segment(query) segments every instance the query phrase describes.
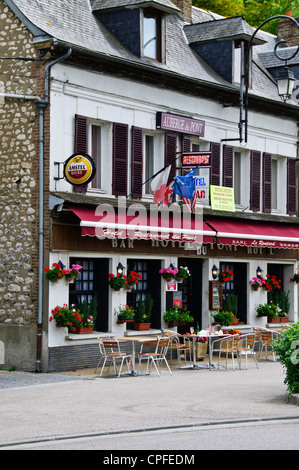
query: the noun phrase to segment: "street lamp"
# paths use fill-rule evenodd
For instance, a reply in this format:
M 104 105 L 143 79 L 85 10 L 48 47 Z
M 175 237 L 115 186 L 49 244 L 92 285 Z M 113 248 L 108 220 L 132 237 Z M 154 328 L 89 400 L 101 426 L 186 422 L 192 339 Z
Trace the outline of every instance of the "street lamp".
M 254 38 L 259 30 L 267 23 L 275 19 L 284 18 L 292 21 L 299 28 L 299 24 L 295 19 L 290 16 L 284 15 L 277 15 L 267 19 L 256 28 L 251 37 L 248 44 L 245 66 L 245 73 L 241 72 L 239 107 L 240 111 L 239 116 L 239 121 L 238 125 L 239 129 L 239 138 L 234 138 L 222 139 L 222 141 L 229 141 L 238 140 L 241 144 L 244 140 L 247 144 L 248 128 L 248 101 L 249 79 L 249 62 L 251 55 L 251 49 Z M 299 45 L 295 52 L 289 58 L 281 57 L 278 54 L 277 49 L 280 44 L 286 41 L 279 41 L 274 48 L 274 52 L 277 58 L 285 61 L 285 67 L 280 73 L 276 80 L 278 90 L 278 94 L 284 102 L 291 98 L 295 81 L 293 72 L 288 69 L 287 65 L 287 61 L 293 58 L 299 52 Z M 244 138 L 242 137 L 244 132 Z M 244 91 L 244 86 L 245 88 L 245 94 Z
M 242 143 L 243 139 L 242 130 L 242 124 L 244 121 L 245 127 L 245 132 L 244 137 L 245 143 L 247 143 L 248 129 L 248 100 L 249 78 L 249 61 L 252 44 L 254 38 L 258 31 L 267 23 L 275 19 L 284 18 L 293 21 L 299 30 L 299 25 L 297 21 L 290 16 L 284 15 L 277 15 L 267 19 L 257 27 L 252 35 L 248 44 L 245 69 L 245 106 L 244 104 L 245 112 L 245 120 L 243 121 L 240 112 L 240 121 L 239 125 L 240 133 L 240 142 Z M 281 98 L 285 101 L 290 98 L 293 90 L 295 80 L 292 72 L 288 68 L 286 64 L 282 76 L 277 78 L 278 93 Z M 293 55 L 287 59 L 280 57 L 277 52 L 277 48 L 280 43 L 285 41 L 279 41 L 274 48 L 274 53 L 278 59 L 287 61 L 294 57 L 299 51 L 299 45 L 298 47 Z M 243 95 L 243 90 L 244 80 L 241 80 L 240 88 L 242 87 L 241 95 Z

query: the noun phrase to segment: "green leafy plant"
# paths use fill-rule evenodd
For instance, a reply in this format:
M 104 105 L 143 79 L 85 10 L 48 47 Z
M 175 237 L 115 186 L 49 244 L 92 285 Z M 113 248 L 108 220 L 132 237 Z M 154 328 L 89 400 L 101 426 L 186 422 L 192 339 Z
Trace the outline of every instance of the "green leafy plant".
M 138 273 L 133 271 L 129 271 L 131 272 L 126 276 L 122 276 L 125 278 L 125 282 L 127 286 L 133 287 L 134 286 L 138 283 L 141 278 L 141 274 Z
M 294 282 L 299 283 L 299 275 L 298 273 L 294 273 L 293 277 L 289 280 L 292 282 Z
M 144 300 L 140 299 L 139 300 L 137 304 L 137 308 L 135 311 L 135 322 L 138 323 L 149 323 L 151 315 L 146 311 L 146 305 Z
M 221 270 L 218 274 L 218 277 L 219 281 L 223 283 L 231 281 L 233 276 L 233 272 L 230 270 L 226 268 L 224 268 L 222 272 Z
M 130 308 L 128 305 L 124 305 L 119 307 L 118 316 L 118 320 L 131 320 L 133 319 L 135 314 L 134 310 L 132 306 Z
M 272 345 L 274 350 L 279 357 L 278 360 L 283 366 L 286 372 L 284 382 L 287 386 L 287 390 L 289 394 L 295 393 L 299 393 L 299 323 L 295 323 L 282 331 L 278 338 L 272 341 Z
M 114 274 L 109 274 L 109 284 L 111 288 L 118 290 L 122 288 L 126 285 L 126 279 L 117 274 L 115 277 Z
M 235 316 L 237 316 L 238 306 L 238 296 L 235 294 L 227 294 L 223 300 L 223 310 L 226 311 L 232 312 Z
M 79 305 L 79 311 L 81 315 L 82 319 L 82 323 L 81 326 L 94 326 L 95 321 L 96 321 L 98 305 L 97 297 L 97 293 L 96 292 L 92 299 L 90 305 L 88 303 L 86 299 Z
M 51 282 L 55 282 L 58 280 L 63 278 L 65 274 L 64 275 L 64 271 L 61 265 L 57 263 L 53 263 L 51 268 L 46 267 L 44 270 L 46 276 Z
M 177 308 L 168 308 L 163 315 L 163 317 L 164 321 L 169 322 L 173 322 L 171 321 L 177 320 L 181 323 L 192 323 L 195 319 L 191 316 L 189 311 L 183 311 L 183 310 L 176 307 Z
M 212 317 L 214 318 L 215 322 L 220 323 L 221 326 L 227 326 L 231 324 L 236 318 L 232 311 L 225 311 L 223 310 L 215 313 L 212 313 Z
M 258 316 L 268 316 L 274 318 L 279 318 L 277 317 L 281 316 L 281 308 L 277 305 L 272 302 L 268 302 L 270 303 L 261 304 L 260 303 L 256 309 Z
M 289 313 L 290 305 L 289 295 L 290 291 L 285 292 L 285 291 L 274 290 L 274 291 L 269 292 L 268 297 L 269 295 L 268 300 L 279 306 L 281 310 L 281 312 L 279 316 L 285 316 Z
M 54 319 L 58 325 L 66 326 L 70 332 L 74 332 L 77 326 L 83 326 L 82 317 L 77 309 L 70 307 L 66 304 L 63 304 L 63 306 L 57 306 L 51 310 L 50 323 Z
M 177 273 L 175 275 L 175 279 L 185 279 L 189 277 L 191 275 L 189 269 L 186 267 L 184 267 L 180 266 Z

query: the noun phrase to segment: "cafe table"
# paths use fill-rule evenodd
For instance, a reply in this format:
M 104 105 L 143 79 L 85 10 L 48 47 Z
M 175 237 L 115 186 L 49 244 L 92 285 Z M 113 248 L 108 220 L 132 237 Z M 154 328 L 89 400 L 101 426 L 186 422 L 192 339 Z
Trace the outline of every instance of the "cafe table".
M 198 369 L 207 368 L 211 369 L 216 367 L 216 364 L 213 363 L 212 358 L 212 344 L 213 340 L 220 339 L 222 339 L 229 335 L 221 333 L 214 333 L 209 332 L 205 333 L 201 333 L 197 334 L 196 333 L 188 335 L 183 335 L 189 339 L 192 339 L 193 347 L 193 364 L 191 365 L 183 366 L 182 369 Z M 209 360 L 209 362 L 200 364 L 196 363 L 196 338 L 208 338 Z
M 147 336 L 143 337 L 139 336 L 126 336 L 122 337 L 116 338 L 119 342 L 131 342 L 132 344 L 132 370 L 129 374 L 135 376 L 137 376 L 138 374 L 137 370 L 135 368 L 135 361 L 136 353 L 135 355 L 136 350 L 135 348 L 137 343 L 143 343 L 147 341 L 151 342 L 152 341 L 158 338 L 154 337 L 151 337 Z M 146 374 L 146 373 L 139 372 L 139 375 L 147 375 Z M 128 375 L 128 373 L 129 372 L 124 372 L 123 375 Z

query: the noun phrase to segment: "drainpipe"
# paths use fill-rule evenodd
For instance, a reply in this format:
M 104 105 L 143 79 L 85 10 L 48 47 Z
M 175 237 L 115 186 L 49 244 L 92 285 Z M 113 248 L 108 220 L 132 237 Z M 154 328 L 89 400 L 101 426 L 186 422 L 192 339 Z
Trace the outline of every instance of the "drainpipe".
M 48 64 L 45 69 L 45 93 L 44 100 L 38 100 L 36 104 L 39 111 L 39 261 L 38 284 L 38 311 L 37 336 L 36 372 L 41 372 L 42 339 L 42 332 L 43 288 L 43 259 L 44 237 L 44 112 L 49 103 L 49 93 L 50 71 L 54 65 L 68 58 L 72 54 L 72 50 L 70 47 L 66 54 Z

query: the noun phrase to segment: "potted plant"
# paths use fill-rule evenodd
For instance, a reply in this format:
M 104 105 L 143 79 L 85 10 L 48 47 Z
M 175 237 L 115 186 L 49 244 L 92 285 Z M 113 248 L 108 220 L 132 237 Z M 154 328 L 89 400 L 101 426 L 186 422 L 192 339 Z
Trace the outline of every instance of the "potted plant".
M 159 272 L 166 281 L 170 281 L 173 279 L 175 279 L 175 277 L 178 272 L 178 270 L 177 269 L 170 266 L 168 268 L 160 269 Z
M 267 291 L 272 291 L 276 289 L 278 290 L 281 289 L 281 280 L 277 279 L 275 275 L 269 276 L 271 275 L 267 274 L 266 277 L 264 286 Z
M 146 302 L 141 299 L 139 299 L 135 313 L 134 331 L 135 330 L 148 330 L 150 327 L 150 322 L 151 312 L 147 311 L 146 308 Z
M 83 323 L 82 317 L 79 311 L 75 308 L 70 307 L 65 303 L 62 307 L 58 306 L 51 310 L 52 316 L 49 318 L 50 322 L 54 319 L 56 322 L 57 326 L 63 326 L 68 328 L 68 331 L 74 333 L 77 327 L 81 326 Z
M 229 326 L 232 322 L 236 320 L 236 318 L 233 312 L 227 311 L 221 310 L 223 311 L 215 312 L 217 313 L 212 313 L 212 317 L 213 317 L 216 323 L 220 323 L 221 326 Z
M 182 282 L 182 281 L 190 276 L 190 272 L 188 268 L 180 266 L 177 273 L 175 274 L 175 278 L 177 281 L 178 282 Z
M 259 304 L 257 308 L 256 309 L 258 316 L 267 316 L 267 320 L 269 324 L 270 323 L 276 322 L 274 323 L 280 322 L 279 318 L 281 313 L 281 311 L 280 307 L 272 302 L 268 302 L 270 303 L 263 304 Z
M 64 273 L 63 267 L 58 263 L 53 263 L 51 268 L 46 267 L 44 270 L 46 277 L 52 282 L 57 282 L 58 280 L 63 278 L 65 274 Z
M 232 280 L 233 272 L 230 270 L 226 268 L 224 268 L 222 272 L 221 270 L 218 274 L 218 277 L 219 281 L 223 283 L 228 282 Z
M 115 277 L 114 274 L 109 274 L 109 284 L 112 289 L 116 291 L 118 291 L 126 285 L 126 279 L 118 274 Z
M 68 270 L 63 270 L 63 272 L 65 276 L 65 278 L 68 282 L 72 283 L 76 280 L 75 279 L 79 277 L 79 272 L 83 267 L 77 264 L 73 264 L 72 267 L 67 269 Z
M 167 322 L 169 327 L 174 327 L 172 326 L 179 325 L 189 323 L 193 323 L 194 319 L 191 315 L 190 317 L 190 312 L 188 311 L 183 311 L 183 310 L 176 307 L 177 308 L 168 308 L 163 315 L 163 320 Z
M 259 288 L 264 286 L 266 281 L 262 278 L 254 277 L 248 282 L 250 283 L 253 290 L 257 291 Z
M 279 321 L 284 323 L 289 321 L 288 312 L 289 314 L 290 304 L 289 295 L 290 291 L 285 292 L 285 291 L 278 290 L 274 290 L 274 291 L 269 292 L 268 296 L 269 296 L 268 300 L 273 303 L 279 307 L 281 311 L 279 315 Z
M 124 305 L 119 307 L 117 324 L 118 323 L 131 322 L 135 319 L 134 318 L 135 313 L 133 307 L 129 307 L 128 305 Z
M 289 280 L 292 282 L 294 282 L 299 283 L 299 274 L 295 273 L 294 273 L 293 277 Z
M 85 334 L 92 333 L 96 319 L 97 315 L 97 306 L 98 308 L 97 294 L 95 294 L 91 301 L 90 305 L 88 305 L 87 300 L 84 300 L 82 304 L 80 304 L 79 309 L 78 309 L 82 319 L 81 323 L 76 328 L 74 332 L 77 334 Z
M 197 337 L 193 339 L 195 340 L 196 361 L 197 360 L 202 360 L 205 358 L 207 351 L 208 341 L 208 337 Z M 191 355 L 193 358 L 193 350 L 192 346 L 190 350 L 191 351 Z M 188 340 L 188 337 L 189 333 L 186 333 L 186 337 Z
M 131 272 L 126 276 L 122 276 L 125 278 L 125 286 L 127 290 L 132 290 L 134 286 L 138 283 L 141 278 L 141 274 L 138 273 L 133 271 L 129 271 Z

